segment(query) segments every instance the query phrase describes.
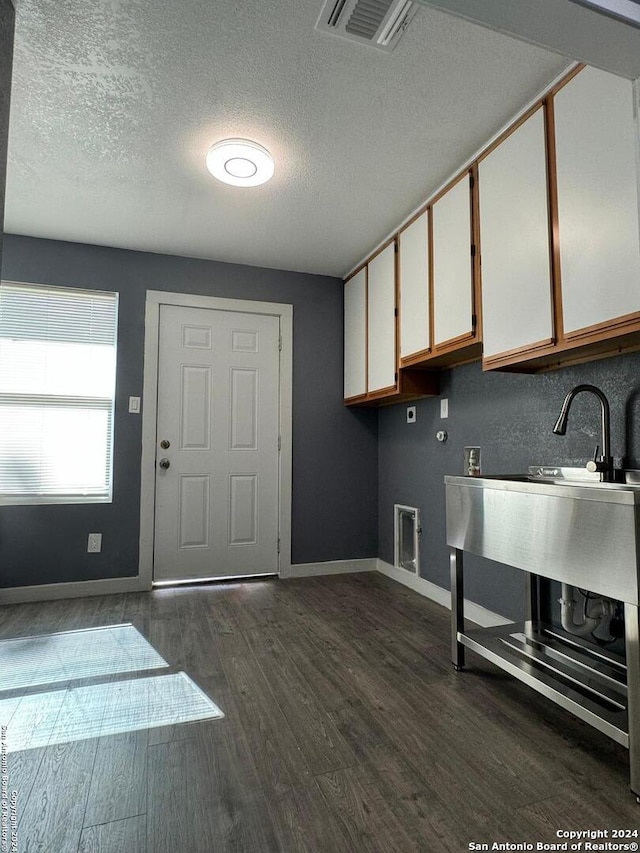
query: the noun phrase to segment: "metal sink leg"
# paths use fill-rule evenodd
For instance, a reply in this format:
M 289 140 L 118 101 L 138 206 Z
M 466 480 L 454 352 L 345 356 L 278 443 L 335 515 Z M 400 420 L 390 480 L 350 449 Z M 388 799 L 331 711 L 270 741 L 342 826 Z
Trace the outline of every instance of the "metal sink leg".
M 626 649 L 628 718 L 630 775 L 630 788 L 640 800 L 640 641 L 639 610 L 638 606 L 625 602 L 625 645 Z
M 463 552 L 456 548 L 450 548 L 451 601 L 452 614 L 451 625 L 452 661 L 455 669 L 459 671 L 464 667 L 465 659 L 465 648 L 458 640 L 458 633 L 464 633 L 464 600 L 463 577 Z

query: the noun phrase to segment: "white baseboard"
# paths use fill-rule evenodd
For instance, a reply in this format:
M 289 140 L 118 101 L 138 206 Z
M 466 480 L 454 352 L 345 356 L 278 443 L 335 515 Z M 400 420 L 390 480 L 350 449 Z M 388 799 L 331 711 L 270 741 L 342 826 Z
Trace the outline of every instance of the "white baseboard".
M 376 558 L 359 559 L 299 564 L 294 564 L 280 574 L 281 579 L 370 571 L 378 571 L 412 589 L 422 595 L 450 609 L 451 605 L 449 590 Z M 131 577 L 17 587 L 0 589 L 0 605 L 114 594 L 149 590 L 149 586 L 139 576 Z M 512 621 L 473 602 L 465 600 L 465 617 L 484 628 L 507 624 Z
M 313 576 L 353 572 L 374 571 L 378 569 L 376 557 L 360 559 L 320 562 L 316 563 L 294 564 L 281 572 L 280 577 L 284 579 Z
M 149 586 L 141 580 L 139 576 L 130 577 L 50 584 L 5 588 L 0 590 L 0 605 L 12 604 L 71 598 L 75 598 L 149 590 Z
M 378 571 L 412 589 L 422 595 L 451 610 L 451 595 L 450 591 L 414 574 L 402 569 L 397 568 L 382 560 L 378 559 L 377 564 Z M 512 621 L 476 603 L 465 599 L 464 611 L 465 617 L 483 627 L 492 627 L 511 623 Z
M 352 572 L 377 571 L 399 582 L 426 597 L 449 609 L 451 608 L 451 598 L 450 591 L 408 571 L 397 568 L 378 558 L 360 559 L 302 564 L 294 564 L 280 574 L 281 578 L 296 578 Z M 511 623 L 512 621 L 472 601 L 465 600 L 465 617 L 482 627 L 492 627 Z

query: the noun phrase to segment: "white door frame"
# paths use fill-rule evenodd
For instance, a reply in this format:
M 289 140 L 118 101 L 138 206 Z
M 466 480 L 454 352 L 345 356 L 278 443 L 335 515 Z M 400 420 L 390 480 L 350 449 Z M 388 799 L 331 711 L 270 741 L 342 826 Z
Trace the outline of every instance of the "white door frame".
M 150 290 L 146 294 L 143 392 L 142 409 L 142 450 L 141 473 L 139 578 L 148 589 L 152 589 L 153 577 L 154 525 L 155 505 L 157 395 L 160 305 L 167 305 L 279 316 L 281 335 L 279 405 L 281 448 L 279 459 L 279 496 L 280 540 L 279 571 L 284 577 L 290 572 L 291 562 L 292 422 L 292 377 L 293 305 L 287 304 L 241 300 Z

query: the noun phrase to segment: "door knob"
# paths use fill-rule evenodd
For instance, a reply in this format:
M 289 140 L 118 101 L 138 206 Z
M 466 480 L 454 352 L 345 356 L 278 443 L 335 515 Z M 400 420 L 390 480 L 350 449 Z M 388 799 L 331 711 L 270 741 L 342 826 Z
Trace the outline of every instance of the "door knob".
M 161 469 L 168 469 L 170 466 L 170 460 L 167 458 L 161 458 L 158 464 Z
M 163 439 L 160 443 L 160 447 L 163 449 L 168 449 L 170 446 L 170 441 L 165 439 Z

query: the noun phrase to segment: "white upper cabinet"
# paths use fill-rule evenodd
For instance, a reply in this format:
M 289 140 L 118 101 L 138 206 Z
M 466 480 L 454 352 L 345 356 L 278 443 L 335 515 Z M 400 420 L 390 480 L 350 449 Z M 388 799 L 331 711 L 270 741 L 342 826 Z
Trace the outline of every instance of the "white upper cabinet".
M 345 395 L 351 405 L 395 402 L 438 393 L 435 371 L 483 356 L 483 369 L 538 370 L 579 360 L 589 360 L 640 346 L 640 147 L 636 84 L 607 72 L 585 66 L 572 70 L 550 88 L 437 195 L 425 203 L 427 209 L 401 230 L 394 241 L 375 255 L 345 289 Z
M 428 241 L 428 215 L 426 211 L 399 234 L 399 269 L 400 319 L 399 329 L 400 337 L 400 358 L 406 358 L 428 351 L 430 346 L 429 325 L 429 264 Z
M 365 267 L 344 284 L 344 397 L 347 399 L 365 394 L 367 390 L 366 381 L 366 270 Z
M 368 307 L 367 311 L 368 323 L 368 369 L 368 391 L 372 392 L 394 387 L 396 383 L 396 325 L 395 310 L 396 306 L 395 285 L 395 242 L 393 242 L 372 259 L 368 266 Z
M 479 162 L 480 249 L 481 253 L 484 361 L 508 352 L 539 347 L 552 342 L 554 336 L 549 231 L 545 127 L 543 107 L 540 107 L 523 123 Z
M 471 228 L 471 202 L 469 177 L 465 175 L 432 205 L 433 231 L 433 287 L 434 341 L 435 347 L 473 334 L 473 285 L 471 247 L 472 243 Z
M 637 129 L 634 119 L 632 82 L 588 66 L 558 91 L 554 98 L 560 266 L 564 332 L 567 336 L 595 325 L 640 311 L 640 246 L 638 212 L 638 186 L 636 176 L 636 141 Z

